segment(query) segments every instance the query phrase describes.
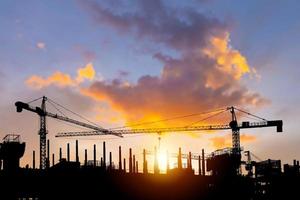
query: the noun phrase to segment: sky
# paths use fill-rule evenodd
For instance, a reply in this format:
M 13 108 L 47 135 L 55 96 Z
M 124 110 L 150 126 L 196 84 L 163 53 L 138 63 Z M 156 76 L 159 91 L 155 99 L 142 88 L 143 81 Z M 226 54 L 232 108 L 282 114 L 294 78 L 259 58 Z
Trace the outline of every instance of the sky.
M 125 126 L 132 128 L 141 128 L 133 124 L 165 119 L 224 108 L 233 105 L 269 120 L 283 119 L 283 133 L 276 133 L 275 128 L 249 129 L 241 131 L 241 143 L 245 150 L 249 150 L 262 159 L 280 159 L 285 163 L 292 163 L 292 159 L 299 159 L 300 142 L 298 116 L 300 104 L 299 63 L 300 41 L 299 2 L 295 0 L 254 0 L 248 1 L 226 0 L 195 0 L 181 1 L 173 0 L 133 1 L 113 0 L 39 1 L 35 0 L 23 1 L 1 0 L 0 5 L 0 133 L 0 137 L 10 134 L 19 134 L 27 146 L 22 165 L 31 164 L 32 149 L 38 151 L 39 146 L 38 127 L 38 116 L 29 112 L 16 113 L 14 103 L 20 101 L 28 102 L 44 95 L 73 111 L 106 128 Z M 208 153 L 220 148 L 231 146 L 231 131 L 215 131 L 194 133 L 171 133 L 162 135 L 160 143 L 161 152 L 176 152 L 180 146 L 186 152 L 200 153 L 203 147 Z M 101 143 L 106 140 L 108 148 L 116 155 L 117 147 L 121 144 L 127 156 L 130 146 L 140 160 L 143 148 L 152 149 L 158 145 L 158 134 L 149 135 L 143 134 L 117 138 L 113 136 L 83 137 L 79 139 L 81 159 L 85 148 L 92 152 L 92 145 L 97 143 L 97 154 L 101 155 Z M 48 118 L 48 126 L 51 153 L 58 155 L 59 146 L 65 150 L 67 142 L 74 146 L 75 138 L 55 138 L 56 133 L 83 129 Z M 200 123 L 202 115 L 150 124 L 142 127 L 161 127 L 184 126 L 191 124 L 227 124 L 231 115 L 228 113 Z M 65 110 L 58 110 L 48 104 L 48 110 L 54 113 L 63 113 L 78 120 L 78 117 Z M 246 116 L 238 115 L 240 121 L 252 121 Z

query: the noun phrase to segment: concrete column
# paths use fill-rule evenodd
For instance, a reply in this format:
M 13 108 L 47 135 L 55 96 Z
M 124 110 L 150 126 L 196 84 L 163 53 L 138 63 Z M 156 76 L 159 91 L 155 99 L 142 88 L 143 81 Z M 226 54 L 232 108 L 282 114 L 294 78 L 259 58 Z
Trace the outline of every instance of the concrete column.
M 93 148 L 94 146 L 93 151 L 93 166 L 96 167 L 96 146 L 94 143 Z
M 143 173 L 146 174 L 148 172 L 147 167 L 146 153 L 146 151 L 147 150 L 143 149 Z
M 192 156 L 190 151 L 189 154 L 189 168 L 192 169 Z
M 136 171 L 136 167 L 135 163 L 136 165 L 135 160 L 135 155 L 133 155 L 133 170 L 132 170 L 134 174 Z
M 75 148 L 75 152 L 76 156 L 75 154 L 76 159 L 75 157 L 76 162 L 79 162 L 78 147 L 78 140 L 76 140 Z
M 33 151 L 33 161 L 32 168 L 35 169 L 35 151 Z
M 85 156 L 84 165 L 87 166 L 87 149 L 85 149 Z
M 200 176 L 201 174 L 201 156 L 198 156 L 198 170 Z
M 121 146 L 119 146 L 119 169 L 121 172 L 122 168 L 122 159 L 121 150 Z
M 130 147 L 129 152 L 129 173 L 132 173 L 132 150 Z
M 202 151 L 202 174 L 204 177 L 206 173 L 205 160 L 205 153 L 203 148 Z
M 70 145 L 71 144 L 67 143 L 67 160 L 69 163 L 70 159 Z
M 113 167 L 112 164 L 112 152 L 109 152 L 109 168 L 111 171 Z
M 106 170 L 106 145 L 104 141 L 103 144 L 103 166 Z
M 62 148 L 60 146 L 59 153 L 59 163 L 62 159 Z
M 181 148 L 179 148 L 178 157 L 178 169 L 182 169 L 182 159 Z

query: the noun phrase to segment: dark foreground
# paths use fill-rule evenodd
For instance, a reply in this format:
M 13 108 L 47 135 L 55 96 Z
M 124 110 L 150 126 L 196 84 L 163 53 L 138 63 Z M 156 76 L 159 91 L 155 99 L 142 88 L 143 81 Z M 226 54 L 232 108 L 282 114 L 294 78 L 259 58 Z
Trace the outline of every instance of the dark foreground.
M 74 170 L 50 170 L 42 172 L 38 170 L 24 169 L 13 175 L 9 175 L 4 173 L 0 173 L 0 182 L 1 194 L 0 199 L 20 199 L 24 198 L 49 199 L 140 199 L 144 200 L 151 199 L 250 199 L 291 199 L 288 197 L 293 197 L 293 199 L 298 199 L 300 191 L 300 176 L 289 177 L 284 175 L 260 179 L 256 179 L 242 176 L 229 177 L 201 176 L 180 172 L 169 174 L 131 174 L 118 171 L 105 171 L 100 168 L 82 168 Z

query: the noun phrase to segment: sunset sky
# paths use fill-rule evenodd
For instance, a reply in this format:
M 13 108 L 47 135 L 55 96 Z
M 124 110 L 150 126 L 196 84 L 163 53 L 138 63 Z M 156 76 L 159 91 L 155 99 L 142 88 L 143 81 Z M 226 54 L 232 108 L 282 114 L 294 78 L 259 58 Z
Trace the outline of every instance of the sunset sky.
M 165 119 L 222 108 L 233 105 L 270 120 L 282 119 L 284 124 L 284 133 L 276 133 L 275 128 L 241 130 L 241 143 L 245 150 L 249 150 L 262 159 L 282 159 L 284 163 L 300 158 L 300 126 L 299 122 L 300 104 L 300 66 L 300 21 L 300 3 L 296 0 L 254 0 L 248 1 L 226 0 L 190 0 L 186 1 L 174 0 L 134 0 L 130 1 L 114 0 L 40 1 L 34 0 L 22 1 L 0 0 L 0 89 L 1 93 L 0 106 L 0 137 L 10 133 L 19 134 L 27 144 L 25 156 L 22 160 L 22 165 L 31 164 L 32 149 L 38 152 L 39 144 L 38 130 L 39 122 L 38 116 L 31 112 L 16 113 L 14 104 L 17 100 L 28 102 L 44 95 L 105 128 L 109 128 Z M 178 147 L 182 147 L 183 152 L 199 153 L 203 147 L 208 153 L 216 149 L 231 146 L 231 131 L 220 132 L 178 133 L 163 134 L 161 142 L 161 151 L 177 152 Z M 109 150 L 113 151 L 116 159 L 117 146 L 122 145 L 126 154 L 130 146 L 140 159 L 143 148 L 152 149 L 158 145 L 158 135 L 133 135 L 117 138 L 113 136 L 80 138 L 81 159 L 85 148 L 89 149 L 91 157 L 92 144 L 96 143 L 99 157 L 102 141 L 106 141 Z M 51 149 L 58 157 L 58 147 L 65 148 L 67 142 L 74 144 L 75 138 L 67 139 L 53 137 L 57 132 L 66 131 L 83 130 L 49 118 L 48 126 Z M 183 126 L 199 120 L 205 116 L 194 117 L 161 122 L 152 125 L 158 127 Z M 230 115 L 228 113 L 215 119 L 206 121 L 207 124 L 228 124 Z M 49 104 L 49 112 L 60 113 Z M 241 115 L 239 121 L 252 121 Z M 70 117 L 77 119 L 77 117 L 65 112 Z

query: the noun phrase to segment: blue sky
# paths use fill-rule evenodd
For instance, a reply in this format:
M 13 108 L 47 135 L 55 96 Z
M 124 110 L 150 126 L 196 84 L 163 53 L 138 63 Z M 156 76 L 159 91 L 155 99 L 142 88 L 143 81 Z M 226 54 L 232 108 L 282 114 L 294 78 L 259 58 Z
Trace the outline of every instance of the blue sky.
M 132 30 L 121 29 L 115 24 L 105 21 L 102 15 L 98 18 L 93 15 L 93 10 L 88 8 L 93 1 L 21 1 L 1 0 L 0 5 L 0 77 L 2 96 L 0 103 L 2 121 L 0 131 L 1 137 L 10 132 L 25 130 L 29 132 L 37 130 L 35 126 L 29 127 L 22 123 L 19 128 L 6 123 L 14 121 L 17 116 L 20 121 L 24 118 L 13 113 L 13 101 L 34 98 L 44 94 L 58 98 L 63 105 L 69 105 L 76 110 L 76 106 L 70 99 L 70 93 L 82 103 L 90 102 L 94 107 L 113 101 L 113 105 L 124 106 L 125 102 L 116 102 L 112 96 L 121 94 L 109 93 L 105 95 L 111 99 L 100 103 L 87 97 L 81 97 L 78 88 L 58 88 L 54 86 L 40 90 L 35 90 L 27 86 L 25 81 L 34 74 L 44 78 L 50 76 L 57 71 L 76 77 L 77 70 L 91 62 L 97 74 L 97 80 L 105 81 L 104 87 L 114 79 L 125 80 L 132 84 L 136 84 L 141 77 L 147 75 L 159 77 L 164 69 L 170 62 L 157 59 L 156 53 L 170 56 L 175 59 L 185 55 L 187 51 L 176 47 L 159 37 L 164 37 L 148 30 L 139 30 L 139 26 L 132 22 Z M 234 83 L 236 87 L 243 87 L 258 94 L 263 98 L 268 99 L 271 103 L 261 106 L 242 104 L 255 113 L 269 119 L 284 119 L 284 135 L 272 135 L 273 130 L 252 131 L 257 138 L 256 142 L 244 144 L 265 158 L 272 157 L 282 159 L 289 163 L 293 158 L 299 157 L 299 149 L 298 145 L 300 138 L 297 134 L 299 129 L 298 119 L 300 96 L 298 74 L 299 76 L 300 28 L 300 3 L 295 0 L 278 1 L 264 0 L 239 1 L 235 0 L 195 0 L 185 1 L 167 0 L 163 2 L 166 11 L 184 12 L 188 10 L 193 10 L 208 18 L 215 18 L 221 24 L 225 24 L 226 31 L 230 33 L 230 45 L 247 59 L 249 65 L 257 70 L 260 78 L 250 78 L 249 73 Z M 99 1 L 95 4 L 109 9 L 113 14 L 120 15 L 128 12 L 132 14 L 143 12 L 139 6 L 143 1 Z M 38 137 L 33 133 L 23 137 L 29 140 L 30 148 L 37 147 Z M 80 108 L 78 112 L 83 113 L 92 118 L 98 115 L 94 108 Z M 181 143 L 176 140 L 171 139 L 166 146 L 176 149 Z M 200 139 L 195 139 L 192 150 L 197 151 L 199 142 L 206 143 Z M 150 143 L 144 145 L 155 146 L 156 137 L 153 137 Z M 95 82 L 83 83 L 82 87 L 88 87 Z M 148 9 L 154 9 L 153 14 L 160 14 L 154 7 Z M 37 118 L 31 117 L 25 120 L 37 120 Z M 61 145 L 61 141 L 56 141 L 56 146 Z M 260 135 L 262 131 L 266 132 L 266 136 Z M 136 144 L 134 139 L 128 143 Z M 278 147 L 285 150 L 277 151 Z M 158 18 L 158 24 L 163 20 Z M 120 75 L 125 71 L 127 75 Z M 144 33 L 139 36 L 139 31 Z M 53 128 L 54 133 L 58 128 Z M 128 115 L 124 110 L 123 114 Z

